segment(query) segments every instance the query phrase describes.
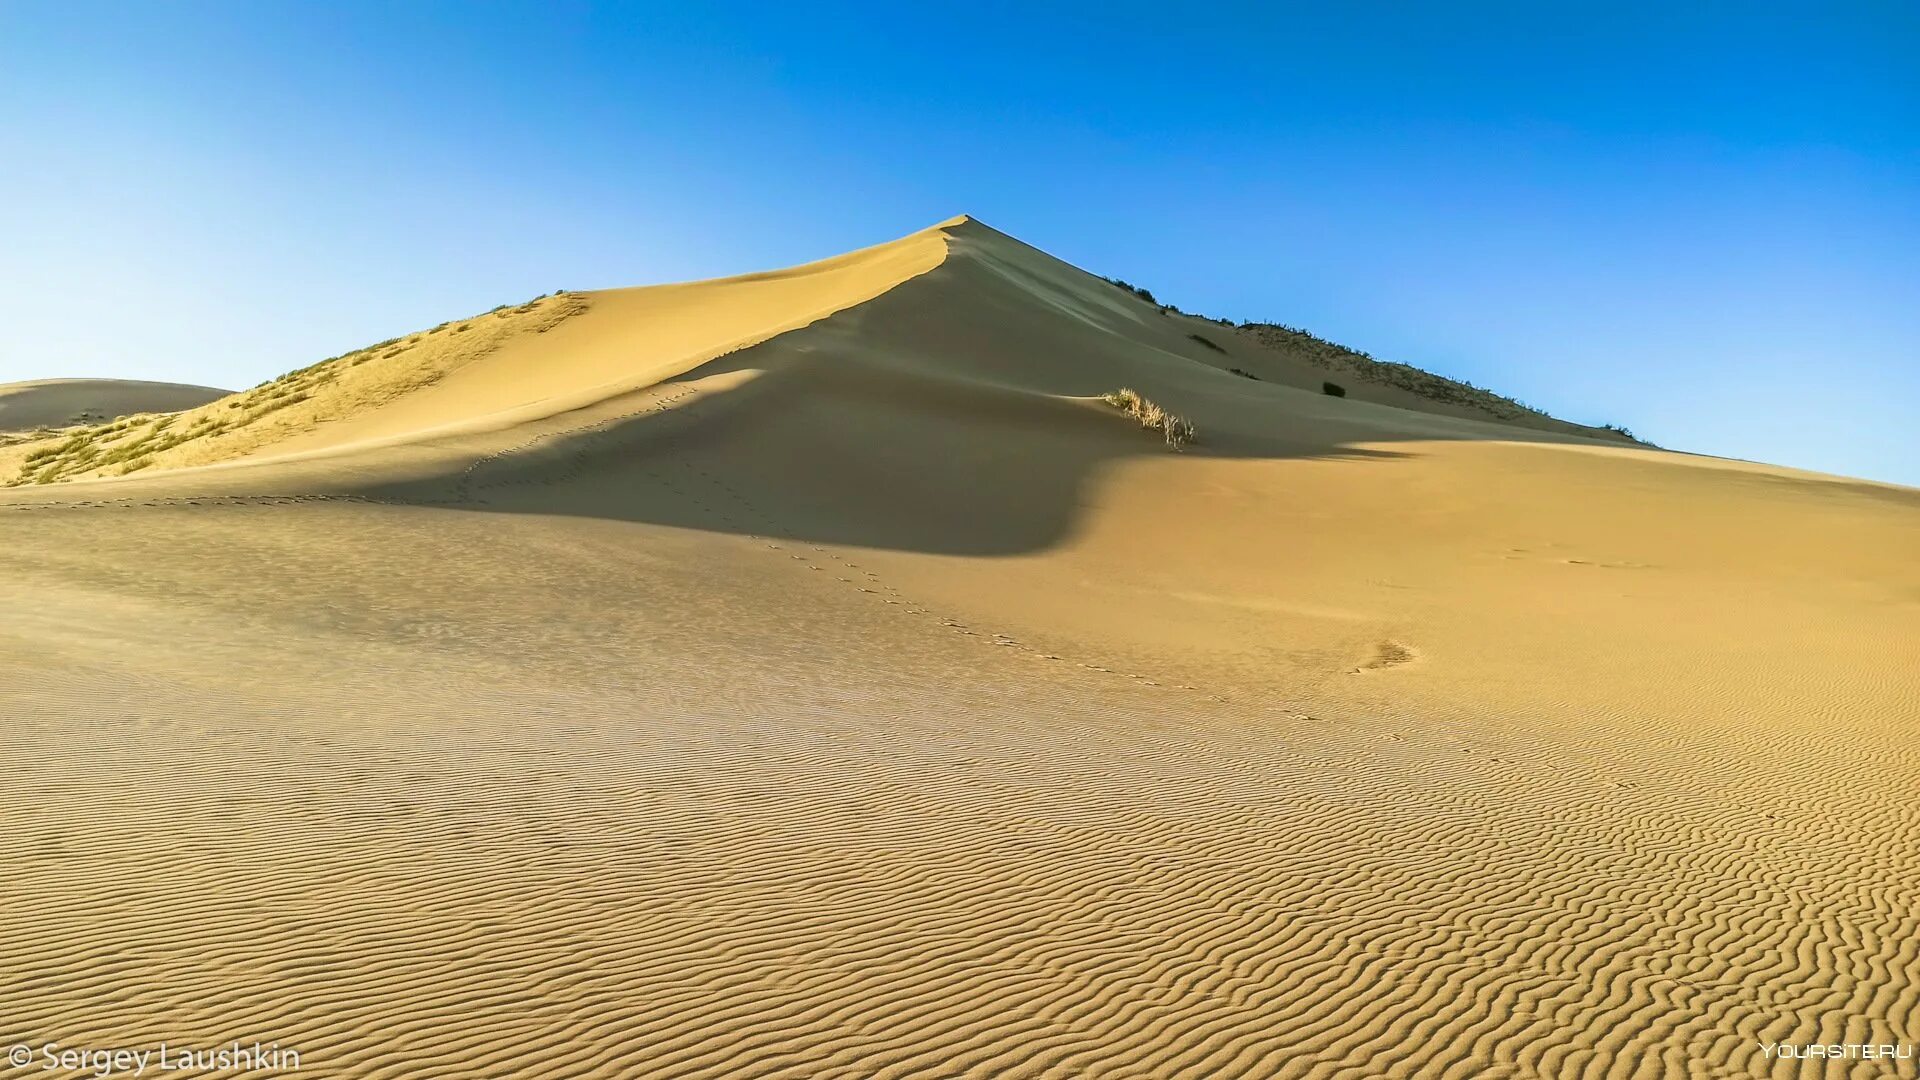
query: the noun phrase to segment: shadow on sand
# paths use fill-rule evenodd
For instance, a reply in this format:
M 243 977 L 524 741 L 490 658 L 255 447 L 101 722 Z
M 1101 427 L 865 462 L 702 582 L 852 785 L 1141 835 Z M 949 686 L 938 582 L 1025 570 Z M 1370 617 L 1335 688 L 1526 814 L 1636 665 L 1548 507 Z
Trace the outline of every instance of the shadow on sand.
M 744 535 L 948 555 L 999 556 L 1039 552 L 1063 542 L 1100 492 L 1099 478 L 1120 463 L 1150 461 L 1165 470 L 1146 482 L 1178 486 L 1189 467 L 1223 459 L 1317 459 L 1380 464 L 1411 455 L 1302 434 L 1335 425 L 1288 426 L 1286 412 L 1227 381 L 1219 401 L 1196 401 L 1202 441 L 1178 453 L 1113 410 L 1087 401 L 817 355 L 797 356 L 768 369 L 751 351 L 707 364 L 636 399 L 630 412 L 589 426 L 542 435 L 479 460 L 458 476 L 362 487 L 360 493 L 385 500 L 448 500 L 487 512 L 582 516 Z M 727 389 L 695 389 L 693 383 L 750 368 L 763 373 Z M 1384 441 L 1370 428 L 1357 441 Z

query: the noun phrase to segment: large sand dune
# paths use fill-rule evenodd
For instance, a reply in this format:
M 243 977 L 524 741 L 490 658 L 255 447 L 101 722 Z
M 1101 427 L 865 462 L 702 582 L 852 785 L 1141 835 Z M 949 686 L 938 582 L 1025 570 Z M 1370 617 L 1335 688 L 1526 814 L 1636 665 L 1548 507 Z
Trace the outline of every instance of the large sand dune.
M 90 1047 L 277 1042 L 313 1077 L 1588 1077 L 1909 1075 L 1915 1062 L 1788 1060 L 1772 1043 L 1920 1043 L 1920 656 L 1920 491 L 1629 446 L 1564 424 L 1497 425 L 1389 385 L 1318 394 L 1325 371 L 1204 320 L 1174 315 L 982 225 L 962 218 L 893 243 L 776 274 L 548 298 L 348 356 L 160 426 L 0 451 L 0 473 L 46 482 L 0 491 L 0 714 L 0 1041 Z M 1097 398 L 1124 385 L 1198 423 L 1199 441 L 1178 453 Z

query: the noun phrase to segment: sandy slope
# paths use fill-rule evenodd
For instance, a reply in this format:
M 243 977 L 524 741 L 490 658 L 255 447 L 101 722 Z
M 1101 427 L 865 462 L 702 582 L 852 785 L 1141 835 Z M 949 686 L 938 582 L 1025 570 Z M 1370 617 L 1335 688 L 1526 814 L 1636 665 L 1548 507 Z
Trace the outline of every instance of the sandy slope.
M 107 420 L 138 413 L 165 413 L 191 408 L 223 396 L 227 391 L 202 386 L 133 380 L 93 379 L 53 379 L 0 384 L 0 433 L 29 432 L 42 427 L 57 428 L 99 420 Z
M 1811 1076 L 1825 1071 L 1763 1056 L 1769 1042 L 1920 1042 L 1919 759 L 1920 492 L 1397 409 L 1384 387 L 1326 399 L 1311 368 L 1176 316 L 964 219 L 828 263 L 712 283 L 590 294 L 564 316 L 409 380 L 349 364 L 248 448 L 228 434 L 166 450 L 188 468 L 0 493 L 0 569 L 11 590 L 0 639 L 0 1041 L 93 1046 L 277 1040 L 314 1076 L 948 1077 Z M 1094 399 L 1124 384 L 1199 422 L 1201 442 L 1178 455 Z

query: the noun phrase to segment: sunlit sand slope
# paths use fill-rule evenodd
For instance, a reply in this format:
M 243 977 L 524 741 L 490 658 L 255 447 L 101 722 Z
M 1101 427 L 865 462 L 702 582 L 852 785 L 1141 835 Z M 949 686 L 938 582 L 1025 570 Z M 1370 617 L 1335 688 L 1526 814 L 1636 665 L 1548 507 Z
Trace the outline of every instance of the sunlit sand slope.
M 408 442 L 454 433 L 497 430 L 604 401 L 683 373 L 693 366 L 854 305 L 938 263 L 945 251 L 943 232 L 933 228 L 889 244 L 787 270 L 692 284 L 545 296 L 321 361 L 182 415 L 80 430 L 0 453 L 0 477 L 12 471 L 14 483 L 109 478 L 147 469 L 175 469 L 333 451 L 358 444 Z
M 1904 1064 L 1799 1062 L 1776 1044 L 1920 1043 L 1920 772 L 1914 644 L 1920 632 L 1920 492 L 1399 408 L 1363 387 L 1337 400 L 1254 341 L 1170 314 L 973 221 L 959 220 L 891 244 L 779 274 L 563 297 L 568 311 L 415 384 L 402 376 L 256 443 L 209 441 L 133 475 L 0 491 L 0 716 L 0 1043 L 94 1046 L 280 1044 L 314 1077 L 1598 1077 L 1900 1075 Z M 1098 399 L 1125 385 L 1199 426 L 1182 453 Z

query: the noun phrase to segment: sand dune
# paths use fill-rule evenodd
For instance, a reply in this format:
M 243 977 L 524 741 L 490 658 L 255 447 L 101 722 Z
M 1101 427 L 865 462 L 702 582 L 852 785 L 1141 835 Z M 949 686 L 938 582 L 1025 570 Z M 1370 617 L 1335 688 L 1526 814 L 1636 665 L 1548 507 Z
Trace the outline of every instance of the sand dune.
M 53 379 L 0 384 L 0 433 L 15 433 L 92 423 L 140 413 L 166 413 L 191 408 L 225 395 L 226 391 L 195 385 L 133 380 L 93 379 Z
M 685 285 L 554 296 L 349 355 L 155 427 L 0 451 L 0 474 L 47 481 L 0 492 L 8 618 L 0 622 L 1 1041 L 87 1045 L 279 1043 L 324 1077 L 1614 1077 L 1827 1075 L 1768 1043 L 1920 1043 L 1920 829 L 1914 645 L 1920 632 L 1920 491 L 1630 446 L 1554 423 L 1498 423 L 1386 384 L 1321 395 L 1326 369 L 1205 321 L 1171 313 L 976 222 L 960 218 L 893 243 L 787 271 Z M 1199 440 L 1179 453 L 1098 399 L 1124 385 L 1198 424 Z

